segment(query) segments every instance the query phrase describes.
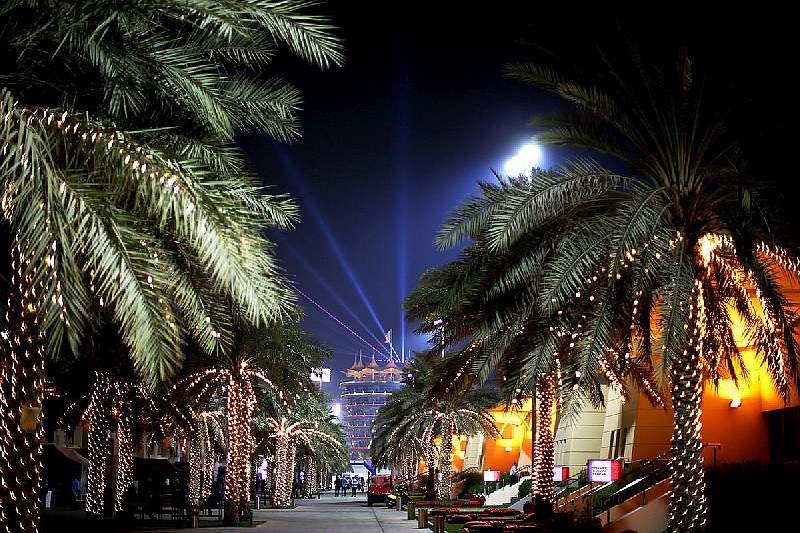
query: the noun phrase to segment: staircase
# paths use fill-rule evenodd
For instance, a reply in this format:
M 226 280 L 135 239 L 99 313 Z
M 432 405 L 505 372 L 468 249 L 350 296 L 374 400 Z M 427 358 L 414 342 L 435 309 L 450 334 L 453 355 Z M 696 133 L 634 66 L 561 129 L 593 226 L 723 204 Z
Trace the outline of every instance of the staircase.
M 604 533 L 621 533 L 625 531 L 665 531 L 668 521 L 669 501 L 671 490 L 671 480 L 667 478 L 644 490 L 641 494 L 634 495 L 600 515 Z
M 531 476 L 524 476 L 519 479 L 517 483 L 505 486 L 489 494 L 486 499 L 485 505 L 489 506 L 494 505 L 505 505 L 510 503 L 512 499 L 518 497 L 519 491 L 519 487 L 523 481 L 531 479 Z

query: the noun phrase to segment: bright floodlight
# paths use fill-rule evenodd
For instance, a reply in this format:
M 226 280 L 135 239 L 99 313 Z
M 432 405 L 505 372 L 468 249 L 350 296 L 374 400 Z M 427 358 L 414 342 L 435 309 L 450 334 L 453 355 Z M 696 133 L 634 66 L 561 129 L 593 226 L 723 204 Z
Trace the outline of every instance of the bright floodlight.
M 540 163 L 542 156 L 542 149 L 536 144 L 530 143 L 521 147 L 517 154 L 505 162 L 504 167 L 505 174 L 509 176 L 518 176 L 523 175 L 527 176 L 531 174 L 532 169 Z

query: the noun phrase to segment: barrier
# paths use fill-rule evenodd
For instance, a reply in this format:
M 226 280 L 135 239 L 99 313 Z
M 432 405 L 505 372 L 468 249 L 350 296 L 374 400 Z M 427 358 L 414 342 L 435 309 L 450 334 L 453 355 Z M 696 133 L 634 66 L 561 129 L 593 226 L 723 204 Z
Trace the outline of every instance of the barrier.
M 420 508 L 418 515 L 418 529 L 428 529 L 428 508 Z

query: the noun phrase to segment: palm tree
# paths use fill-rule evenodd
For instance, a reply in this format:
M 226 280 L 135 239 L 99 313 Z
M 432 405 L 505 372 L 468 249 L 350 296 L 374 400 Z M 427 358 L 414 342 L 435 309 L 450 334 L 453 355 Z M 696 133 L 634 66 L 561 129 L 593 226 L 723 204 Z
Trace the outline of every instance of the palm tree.
M 376 433 L 371 446 L 371 453 L 377 464 L 383 464 L 390 460 L 400 470 L 409 457 L 417 452 L 424 458 L 431 480 L 437 464 L 442 479 L 436 486 L 437 496 L 441 499 L 449 499 L 451 486 L 452 444 L 454 435 L 472 435 L 481 431 L 493 436 L 497 434 L 497 429 L 487 411 L 500 401 L 500 397 L 494 389 L 461 387 L 446 395 L 432 395 L 429 387 L 439 374 L 441 365 L 435 352 L 431 351 L 422 356 L 418 356 L 409 366 L 405 386 L 392 394 L 386 405 L 381 408 L 375 422 Z M 440 438 L 439 453 L 435 452 L 434 438 Z M 421 398 L 419 391 L 425 391 Z
M 309 448 L 314 449 L 320 446 L 329 446 L 336 450 L 343 450 L 344 446 L 341 432 L 336 434 L 324 430 L 330 426 L 322 425 L 319 418 L 289 418 L 285 416 L 265 418 L 264 422 L 270 432 L 271 438 L 275 439 L 275 478 L 276 482 L 274 500 L 274 506 L 279 507 L 285 507 L 290 505 L 298 443 L 303 443 Z
M 275 325 L 239 333 L 230 352 L 220 354 L 218 366 L 202 368 L 190 374 L 174 386 L 181 394 L 196 398 L 201 406 L 206 399 L 206 394 L 224 390 L 228 445 L 228 461 L 225 480 L 225 520 L 229 523 L 241 521 L 249 509 L 251 464 L 255 454 L 255 443 L 253 435 L 253 423 L 258 408 L 267 404 L 291 417 L 299 401 L 314 392 L 309 379 L 312 367 L 319 366 L 327 356 L 327 350 L 314 342 L 299 327 L 288 325 Z M 257 391 L 262 393 L 258 402 Z
M 189 498 L 191 505 L 196 506 L 202 505 L 210 495 L 216 454 L 227 451 L 223 430 L 223 411 L 213 410 L 203 410 L 193 416 L 193 424 L 190 431 L 189 458 L 190 473 L 189 488 Z
M 436 393 L 445 395 L 459 383 L 484 382 L 492 376 L 500 383 L 509 404 L 518 404 L 527 393 L 534 397 L 533 474 L 536 481 L 533 487 L 533 495 L 544 504 L 551 504 L 554 499 L 552 473 L 554 458 L 552 419 L 557 405 L 560 416 L 567 417 L 577 412 L 585 399 L 597 404 L 604 402 L 600 384 L 607 382 L 624 398 L 628 396 L 627 377 L 643 387 L 653 403 L 663 404 L 660 395 L 647 384 L 653 381 L 652 374 L 645 366 L 630 364 L 616 369 L 599 358 L 594 365 L 576 371 L 585 377 L 578 383 L 572 377 L 576 372 L 573 350 L 575 332 L 582 327 L 585 306 L 575 305 L 552 316 L 541 313 L 538 306 L 541 272 L 531 266 L 554 250 L 554 231 L 530 232 L 507 250 L 493 250 L 488 247 L 487 226 L 490 199 L 503 192 L 500 186 L 482 183 L 482 196 L 468 201 L 445 227 L 439 240 L 448 240 L 450 228 L 460 228 L 462 221 L 477 223 L 468 230 L 473 243 L 464 249 L 459 259 L 425 273 L 405 302 L 409 319 L 419 321 L 419 333 L 434 333 L 435 351 L 450 345 L 464 346 L 446 359 L 433 386 Z
M 792 333 L 796 318 L 778 282 L 778 269 L 797 278 L 796 263 L 769 236 L 759 212 L 758 184 L 744 170 L 705 83 L 701 83 L 686 54 L 664 70 L 637 57 L 620 68 L 602 57 L 605 68 L 582 75 L 546 64 L 509 65 L 508 74 L 553 92 L 576 105 L 576 110 L 537 121 L 544 129 L 538 140 L 582 147 L 608 154 L 629 165 L 629 175 L 616 174 L 586 160 L 552 171 L 533 170 L 531 177 L 502 181 L 475 216 L 455 217 L 439 242 L 443 245 L 470 237 L 472 228 L 484 227 L 489 249 L 501 252 L 546 228 L 559 228 L 553 249 L 542 258 L 532 250 L 527 264 L 520 264 L 519 271 L 539 276 L 537 306 L 543 316 L 556 316 L 576 304 L 590 307 L 572 341 L 578 382 L 602 359 L 608 367 L 623 368 L 632 361 L 655 369 L 669 382 L 674 418 L 670 531 L 702 529 L 707 524 L 700 428 L 702 386 L 706 377 L 716 383 L 722 373 L 740 377 L 744 370 L 734 337 L 731 303 L 743 320 L 780 393 L 788 398 L 791 379 L 797 383 L 797 345 Z M 757 307 L 745 288 L 755 287 Z
M 180 347 L 187 332 L 208 352 L 229 340 L 226 310 L 216 304 L 221 293 L 229 295 L 253 323 L 284 317 L 291 297 L 270 253 L 271 246 L 257 231 L 262 224 L 289 226 L 297 211 L 285 197 L 265 195 L 245 168 L 240 151 L 231 146 L 234 130 L 265 131 L 283 140 L 297 136 L 298 91 L 278 80 L 263 80 L 258 74 L 272 57 L 275 43 L 285 43 L 297 54 L 323 67 L 341 60 L 339 45 L 324 20 L 304 12 L 309 3 L 213 2 L 174 5 L 147 1 L 124 3 L 97 0 L 90 2 L 11 2 L 3 6 L 2 45 L 19 60 L 4 64 L 0 83 L 15 93 L 0 92 L 0 106 L 5 119 L 0 131 L 3 212 L 9 238 L 10 272 L 8 322 L 3 324 L 2 427 L 0 445 L 9 455 L 0 467 L 0 517 L 26 531 L 37 528 L 41 430 L 23 431 L 20 420 L 41 409 L 45 350 L 54 355 L 65 336 L 74 352 L 90 329 L 99 306 L 119 325 L 137 367 L 151 383 L 170 375 L 181 360 Z

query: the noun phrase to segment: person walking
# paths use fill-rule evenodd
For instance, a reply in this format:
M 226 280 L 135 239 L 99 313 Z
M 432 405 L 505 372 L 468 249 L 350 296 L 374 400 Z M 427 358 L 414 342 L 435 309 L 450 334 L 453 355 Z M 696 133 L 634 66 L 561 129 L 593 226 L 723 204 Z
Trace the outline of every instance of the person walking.
M 334 483 L 335 495 L 336 496 L 338 496 L 342 486 L 342 482 L 339 476 L 337 476 Z
M 343 480 L 342 485 L 342 496 L 346 496 L 348 492 L 350 485 L 350 478 L 348 477 Z
M 517 466 L 515 462 L 511 467 L 509 474 L 511 479 L 511 483 L 516 483 L 517 481 Z
M 356 478 L 353 478 L 351 484 L 351 497 L 355 497 L 358 485 Z

